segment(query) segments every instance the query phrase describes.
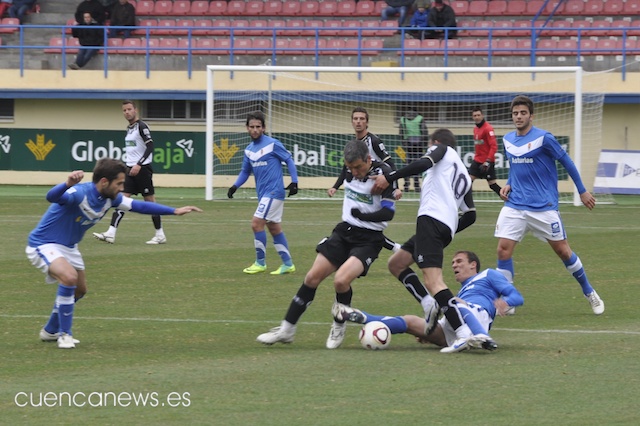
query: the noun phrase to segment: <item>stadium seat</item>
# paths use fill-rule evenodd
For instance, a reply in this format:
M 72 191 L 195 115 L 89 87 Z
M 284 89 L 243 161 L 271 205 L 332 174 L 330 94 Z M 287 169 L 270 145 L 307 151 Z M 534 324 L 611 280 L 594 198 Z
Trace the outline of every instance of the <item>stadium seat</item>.
M 625 4 L 623 0 L 608 0 L 604 3 L 603 10 L 605 16 L 610 16 L 623 15 L 624 11 L 624 6 Z
M 299 10 L 298 15 L 308 17 L 317 16 L 319 12 L 319 2 L 315 0 L 303 0 L 299 2 L 300 6 Z
M 285 38 L 276 38 L 275 41 L 275 53 L 278 55 L 287 55 L 291 54 L 289 50 L 290 46 L 289 39 Z
M 611 30 L 611 22 L 604 20 L 594 20 L 589 28 L 589 30 L 582 32 L 582 36 L 594 36 L 601 37 L 608 36 Z
M 518 46 L 517 39 L 513 38 L 504 38 L 497 40 L 492 40 L 497 43 L 495 43 L 494 48 L 496 49 L 494 53 L 495 55 L 504 56 L 521 55 L 521 53 L 517 51 Z
M 631 29 L 627 33 L 628 36 L 640 36 L 640 19 L 635 19 L 637 20 L 632 21 L 630 25 Z
M 621 54 L 621 43 L 618 43 L 618 40 L 609 38 L 602 38 L 597 40 L 596 45 L 596 49 L 599 51 L 595 54 L 602 55 L 608 55 Z
M 340 16 L 351 17 L 356 16 L 356 2 L 353 0 L 342 0 L 337 3 L 337 8 L 335 14 L 330 16 Z
M 584 14 L 585 0 L 567 0 L 567 1 L 564 7 L 563 14 L 565 15 L 576 16 Z
M 187 0 L 175 0 L 172 5 L 171 12 L 170 14 L 174 16 L 182 16 L 191 15 L 191 5 L 192 7 L 191 1 Z
M 168 16 L 172 14 L 173 1 L 169 0 L 155 0 L 154 6 L 152 15 L 161 16 Z
M 553 39 L 539 39 L 537 44 L 536 51 L 536 55 L 558 55 L 556 54 L 564 55 L 564 52 L 557 52 L 558 46 L 558 42 Z M 574 42 L 574 49 L 575 47 L 575 40 Z M 566 40 L 569 41 L 574 41 L 572 40 Z
M 622 14 L 626 16 L 635 17 L 640 16 L 640 0 L 627 0 L 624 4 L 623 12 Z
M 508 7 L 508 2 L 505 0 L 493 0 L 488 3 L 487 15 L 494 17 L 498 17 L 507 15 Z
M 346 44 L 345 40 L 340 38 L 332 38 L 327 40 L 326 39 L 326 44 L 325 49 L 321 50 L 320 53 L 322 55 L 340 55 L 345 54 L 345 50 Z
M 221 0 L 212 0 L 209 4 L 208 12 L 207 15 L 216 16 L 221 16 L 226 14 L 227 10 L 227 1 Z
M 245 8 L 245 13 L 243 13 L 247 16 L 262 16 L 263 14 L 264 6 L 264 2 L 261 0 L 250 0 L 246 3 Z
M 573 39 L 564 39 L 556 42 L 553 40 L 544 40 L 548 43 L 555 42 L 555 50 L 549 54 L 555 55 L 568 56 L 575 55 L 577 50 L 577 41 Z
M 209 32 L 210 35 L 230 35 L 230 30 L 231 22 L 227 19 L 212 19 L 212 28 Z
M 257 49 L 250 52 L 251 54 L 258 55 L 272 55 L 272 38 L 254 38 L 251 43 L 252 49 Z
M 507 10 L 506 15 L 511 16 L 520 16 L 526 14 L 527 5 L 525 0 L 509 0 L 507 3 Z
M 172 34 L 177 35 L 188 35 L 189 31 L 188 28 L 190 28 L 195 26 L 194 21 L 193 19 L 187 18 L 178 18 L 180 19 L 176 19 L 175 24 L 177 27 L 181 27 L 185 29 L 175 29 Z
M 598 16 L 602 14 L 604 9 L 604 3 L 600 0 L 587 0 L 584 6 L 584 15 L 592 17 Z
M 384 40 L 376 38 L 369 38 L 367 39 L 363 39 L 363 49 L 368 49 L 363 51 L 362 50 L 362 55 L 377 55 L 381 53 L 384 47 Z
M 478 40 L 469 38 L 467 39 L 459 39 L 459 50 L 456 52 L 451 52 L 459 55 L 473 55 L 477 54 L 478 46 Z
M 303 52 L 303 54 L 313 55 L 317 55 L 322 54 L 321 52 L 326 48 L 327 44 L 327 40 L 325 39 L 314 39 L 316 38 L 308 40 L 307 45 L 308 50 Z
M 638 40 L 633 38 L 629 38 L 624 41 L 620 40 L 619 39 L 621 52 L 624 46 L 625 52 L 625 54 L 629 55 L 631 54 L 636 55 L 640 54 L 640 40 Z
M 109 38 L 107 41 L 107 49 L 101 49 L 100 53 L 111 55 L 117 54 L 120 53 L 120 48 L 122 45 L 123 40 L 120 38 Z
M 441 41 L 437 39 L 426 39 L 421 41 L 420 48 L 423 50 L 419 53 L 422 55 L 430 55 L 441 54 L 444 52 L 441 48 Z
M 316 36 L 319 29 L 324 27 L 324 20 L 318 19 L 307 19 L 304 24 L 306 28 L 301 30 L 300 35 L 303 36 Z
M 381 1 L 377 0 L 375 2 L 374 16 L 381 16 L 382 10 L 387 7 L 387 5 L 385 1 Z
M 527 3 L 527 7 L 525 15 L 534 16 L 543 8 L 545 1 L 546 0 L 529 0 Z
M 489 40 L 487 39 L 479 39 L 478 42 L 478 46 L 476 50 L 472 55 L 481 56 L 487 56 L 491 53 L 492 57 L 495 53 L 494 52 L 490 52 L 490 47 Z
M 194 27 L 198 28 L 192 31 L 192 35 L 212 35 L 212 19 L 194 19 Z
M 323 22 L 323 28 L 320 32 L 320 35 L 325 36 L 332 36 L 341 35 L 339 36 L 355 35 L 355 33 L 351 34 L 347 34 L 346 31 L 343 31 L 343 25 L 342 21 L 338 20 L 331 20 L 329 19 Z
M 334 0 L 324 0 L 318 4 L 318 9 L 315 15 L 316 16 L 332 17 L 337 15 L 338 7 L 338 3 Z
M 209 4 L 208 0 L 197 0 L 192 2 L 191 3 L 190 10 L 190 14 L 195 16 L 200 15 L 207 15 L 208 13 L 209 8 Z
M 158 48 L 151 51 L 156 54 L 167 55 L 176 54 L 178 45 L 178 40 L 175 38 L 161 38 L 158 43 Z
M 581 54 L 588 55 L 596 55 L 601 54 L 596 51 L 597 47 L 597 41 L 592 39 L 581 39 L 580 42 L 580 46 Z
M 470 0 L 468 10 L 466 14 L 468 16 L 483 16 L 487 14 L 488 8 L 488 1 L 484 0 Z
M 246 2 L 242 0 L 232 0 L 227 3 L 226 15 L 231 16 L 245 16 Z
M 286 21 L 286 32 L 284 32 L 285 35 L 290 36 L 298 36 L 302 33 L 302 29 L 306 26 L 304 20 L 300 19 L 291 19 Z
M 51 37 L 49 41 L 49 45 L 44 50 L 45 53 L 61 53 L 61 49 L 63 44 L 63 38 L 61 37 Z
M 249 30 L 250 27 L 249 20 L 245 19 L 233 19 L 230 23 L 232 29 L 231 34 L 232 36 L 251 35 L 251 30 Z
M 396 33 L 397 29 L 397 21 L 391 20 L 386 21 L 370 20 L 365 20 L 363 24 L 362 28 L 367 28 L 362 30 L 362 36 L 380 36 L 384 37 L 388 36 L 392 36 Z
M 551 22 L 550 29 L 552 30 L 544 30 L 538 35 L 545 37 L 564 37 L 577 34 L 575 30 L 570 30 L 568 29 L 574 25 L 571 21 L 563 19 L 559 19 Z
M 517 20 L 513 22 L 513 28 L 515 29 L 511 30 L 510 37 L 524 37 L 531 36 L 531 30 L 532 24 L 530 20 Z
M 263 15 L 266 16 L 279 16 L 282 10 L 283 4 L 281 0 L 266 0 L 263 7 Z
M 289 44 L 290 49 L 293 49 L 288 53 L 290 54 L 297 55 L 304 54 L 308 54 L 311 52 L 306 52 L 302 49 L 306 49 L 308 46 L 308 41 L 305 39 L 301 38 L 298 38 L 290 40 L 290 46 Z
M 489 28 L 493 27 L 493 22 L 489 20 L 478 20 L 474 22 L 474 25 L 469 28 L 467 28 L 466 33 L 467 36 L 478 37 L 487 37 L 489 33 L 488 27 Z
M 610 27 L 610 31 L 609 29 L 608 35 L 613 36 L 619 36 L 623 35 L 623 28 L 631 26 L 631 22 L 627 20 L 619 19 L 620 20 L 615 20 L 611 22 Z
M 404 39 L 403 42 L 403 48 L 398 51 L 398 55 L 419 55 L 426 54 L 421 51 L 421 41 L 417 39 Z
M 371 0 L 361 0 L 356 3 L 356 7 L 355 11 L 354 16 L 374 16 L 376 13 L 376 9 L 375 11 L 376 6 L 375 2 Z
M 249 35 L 254 36 L 272 36 L 274 31 L 267 29 L 269 26 L 269 22 L 265 19 L 253 19 L 250 21 L 251 25 L 251 31 L 248 32 Z
M 178 38 L 178 43 L 177 47 L 174 51 L 174 54 L 181 55 L 188 55 L 190 50 L 191 45 L 190 42 L 195 42 L 195 39 L 183 38 L 179 39 Z
M 466 0 L 454 0 L 450 2 L 450 6 L 451 6 L 455 13 L 456 17 L 461 17 L 467 15 L 469 7 L 469 2 Z
M 132 34 L 137 35 L 141 35 L 145 36 L 148 34 L 150 35 L 155 34 L 156 28 L 158 25 L 158 20 L 154 18 L 146 18 L 138 20 L 138 25 L 132 32 Z
M 1 25 L 10 26 L 12 27 L 8 27 L 0 28 L 0 33 L 10 34 L 15 33 L 19 31 L 19 28 L 20 22 L 18 18 L 5 17 L 0 20 Z M 75 24 L 75 20 L 73 20 L 74 22 Z M 70 30 L 69 28 L 69 32 L 70 34 Z M 69 25 L 68 22 L 67 25 Z
M 556 17 L 564 13 L 565 4 L 565 0 L 549 0 L 544 9 L 543 15 L 548 16 L 553 13 Z
M 509 37 L 512 31 L 511 28 L 513 28 L 513 22 L 508 20 L 502 20 L 493 22 L 493 29 L 492 33 L 493 37 Z
M 457 53 L 456 51 L 459 47 L 459 40 L 457 39 L 450 39 L 448 40 L 443 40 L 441 44 L 441 48 L 443 49 L 443 54 L 451 55 L 455 55 Z
M 174 33 L 175 29 L 169 27 L 175 27 L 176 23 L 175 19 L 159 19 L 158 21 L 158 25 L 156 30 L 152 32 L 152 34 L 161 35 L 170 35 Z
M 140 38 L 128 38 L 122 41 L 121 53 L 126 54 L 142 54 L 143 52 L 142 47 L 141 49 L 142 42 Z
M 359 54 L 365 54 L 361 51 L 360 40 L 356 38 L 350 38 L 345 40 L 344 49 L 336 54 L 355 56 Z
M 287 32 L 283 29 L 286 29 L 287 23 L 288 22 L 282 19 L 270 19 L 268 22 L 268 27 L 273 28 L 269 31 L 273 31 L 274 27 L 275 28 L 276 34 L 280 36 L 281 35 L 287 35 Z
M 530 38 L 518 38 L 517 41 L 517 46 L 518 52 L 514 52 L 514 54 L 520 55 L 524 55 L 529 56 L 531 53 L 531 49 L 532 45 L 531 40 Z
M 136 5 L 136 16 L 144 16 L 153 15 L 154 13 L 154 6 L 155 4 L 153 0 L 139 0 Z
M 285 16 L 295 16 L 299 14 L 300 10 L 300 2 L 298 1 L 284 1 L 282 5 L 282 15 Z
M 583 37 L 588 35 L 588 29 L 592 27 L 592 22 L 589 20 L 574 20 L 571 26 L 574 30 L 571 30 L 569 34 L 573 36 L 579 36 Z
M 338 35 L 349 37 L 358 36 L 359 30 L 361 28 L 360 21 L 356 20 L 349 20 L 342 23 L 341 29 Z M 326 22 L 325 25 L 326 27 Z
M 239 55 L 251 54 L 250 47 L 251 49 L 252 41 L 250 38 L 234 38 L 232 47 L 234 48 L 229 52 L 231 53 Z
M 196 55 L 202 55 L 223 54 L 227 54 L 229 51 L 223 52 L 218 52 L 211 50 L 215 48 L 216 40 L 211 38 L 204 38 L 196 40 L 194 49 L 192 53 Z
M 71 34 L 72 30 L 72 26 L 76 25 L 75 18 L 71 18 L 67 20 L 66 24 L 67 28 L 65 29 L 65 33 L 67 34 Z M 4 19 L 18 19 L 16 18 L 3 18 L 2 20 L 4 25 Z

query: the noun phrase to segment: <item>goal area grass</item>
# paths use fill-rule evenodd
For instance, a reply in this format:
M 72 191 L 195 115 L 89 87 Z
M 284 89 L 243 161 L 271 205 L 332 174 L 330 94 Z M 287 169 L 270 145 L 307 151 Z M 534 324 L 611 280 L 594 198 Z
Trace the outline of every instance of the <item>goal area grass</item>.
M 73 351 L 40 341 L 37 333 L 46 321 L 54 301 L 56 287 L 45 284 L 43 275 L 28 263 L 24 252 L 27 236 L 48 206 L 44 196 L 49 187 L 0 187 L 0 287 L 2 291 L 0 315 L 3 326 L 2 359 L 0 363 L 0 423 L 37 425 L 80 424 L 334 425 L 339 424 L 631 424 L 636 422 L 640 335 L 637 301 L 640 297 L 635 252 L 640 197 L 616 197 L 616 204 L 587 208 L 561 205 L 561 212 L 572 248 L 581 258 L 590 280 L 606 304 L 605 314 L 595 317 L 575 281 L 547 244 L 528 235 L 515 251 L 516 285 L 526 300 L 513 316 L 496 319 L 491 333 L 500 346 L 495 352 L 477 350 L 455 354 L 441 354 L 436 347 L 419 344 L 410 335 L 394 335 L 387 351 L 366 351 L 359 345 L 357 326 L 350 325 L 342 347 L 328 351 L 324 345 L 329 332 L 334 291 L 331 277 L 319 286 L 316 298 L 300 321 L 293 344 L 264 346 L 255 341 L 256 336 L 279 324 L 316 255 L 315 246 L 341 219 L 341 200 L 304 201 L 293 198 L 286 200 L 283 224 L 297 272 L 282 276 L 242 274 L 242 269 L 254 262 L 254 248 L 250 222 L 256 200 L 203 200 L 203 189 L 157 188 L 157 201 L 171 206 L 198 205 L 204 213 L 162 218 L 168 243 L 157 247 L 144 244 L 154 233 L 150 217 L 127 212 L 112 246 L 86 235 L 80 246 L 86 266 L 88 293 L 75 307 L 74 337 L 81 341 Z M 385 268 L 390 252 L 383 250 L 366 277 L 354 281 L 353 305 L 377 315 L 421 314 L 421 307 Z M 459 289 L 449 265 L 456 249 L 478 252 L 484 268 L 495 267 L 496 240 L 492 234 L 501 203 L 480 203 L 477 223 L 458 235 L 445 252 L 444 277 L 454 293 Z M 398 203 L 396 215 L 385 234 L 401 243 L 414 232 L 417 202 Z M 267 252 L 268 272 L 281 264 L 269 237 Z M 109 214 L 91 230 L 101 232 L 109 227 Z

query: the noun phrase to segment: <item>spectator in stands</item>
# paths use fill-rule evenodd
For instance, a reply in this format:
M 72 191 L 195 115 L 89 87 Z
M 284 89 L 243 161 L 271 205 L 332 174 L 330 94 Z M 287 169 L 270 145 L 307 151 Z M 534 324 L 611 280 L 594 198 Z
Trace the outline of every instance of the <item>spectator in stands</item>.
M 434 0 L 434 4 L 430 11 L 428 19 L 428 27 L 437 28 L 446 28 L 457 27 L 455 13 L 451 6 L 443 3 L 443 0 Z M 447 38 L 449 39 L 456 38 L 457 34 L 457 30 L 443 30 L 430 30 L 425 33 L 426 38 L 437 39 Z
M 8 9 L 8 13 L 10 17 L 19 19 L 20 23 L 22 23 L 23 18 L 36 4 L 37 0 L 13 0 L 12 5 Z
M 114 27 L 134 27 L 136 24 L 136 18 L 134 6 L 126 0 L 120 0 L 112 6 L 110 17 L 111 15 L 110 25 Z M 132 29 L 116 28 L 110 28 L 109 33 L 109 38 L 113 38 L 118 36 L 121 32 L 123 35 L 123 39 L 130 38 Z
M 387 7 L 382 10 L 381 15 L 381 20 L 388 20 L 395 16 L 399 15 L 398 26 L 401 27 L 405 25 L 406 17 L 409 14 L 414 1 L 415 0 L 386 0 Z
M 78 6 L 75 13 L 75 19 L 77 23 L 81 24 L 85 23 L 84 22 L 83 14 L 89 12 L 93 20 L 97 22 L 98 25 L 104 25 L 106 17 L 106 13 L 104 7 L 99 0 L 83 0 Z
M 408 35 L 414 38 L 424 39 L 425 33 L 425 29 L 428 25 L 429 8 L 421 4 L 414 13 L 411 19 L 410 24 L 411 30 L 407 31 Z
M 94 20 L 89 12 L 85 12 L 83 16 L 83 22 L 72 28 L 72 36 L 78 38 L 80 46 L 75 62 L 69 65 L 70 69 L 77 70 L 85 66 L 93 56 L 95 56 L 104 44 L 104 30 L 97 28 L 90 28 L 93 27 L 100 26 L 100 24 Z
M 11 6 L 13 2 L 13 0 L 1 0 L 0 3 L 0 18 L 4 17 L 8 10 Z

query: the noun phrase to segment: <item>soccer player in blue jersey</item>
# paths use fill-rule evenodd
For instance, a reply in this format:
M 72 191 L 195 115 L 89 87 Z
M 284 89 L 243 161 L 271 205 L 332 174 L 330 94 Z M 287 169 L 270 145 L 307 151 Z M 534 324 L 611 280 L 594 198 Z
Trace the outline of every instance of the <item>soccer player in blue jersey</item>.
M 291 302 L 281 325 L 257 337 L 258 342 L 268 345 L 276 343 L 291 343 L 295 335 L 297 322 L 315 298 L 316 290 L 322 281 L 334 273 L 335 302 L 345 305 L 350 305 L 353 293 L 351 283 L 359 277 L 366 275 L 371 265 L 377 258 L 384 244 L 385 239 L 383 231 L 395 213 L 395 201 L 393 193 L 397 186 L 392 184 L 382 194 L 376 195 L 372 194 L 373 182 L 369 177 L 391 172 L 390 168 L 387 164 L 373 161 L 364 142 L 358 140 L 347 142 L 344 149 L 344 160 L 347 167 L 345 179 L 345 195 L 343 199 L 342 221 L 336 225 L 329 237 L 321 240 L 316 247 L 317 256 L 298 291 Z M 327 349 L 337 349 L 345 338 L 346 327 L 345 321 L 334 319 L 326 345 Z
M 538 238 L 548 243 L 580 285 L 596 316 L 602 314 L 605 308 L 604 303 L 590 284 L 580 259 L 570 248 L 558 208 L 558 177 L 556 167 L 556 161 L 560 162 L 567 171 L 577 188 L 582 202 L 589 210 L 594 208 L 596 201 L 590 192 L 586 190 L 576 166 L 551 133 L 533 126 L 534 104 L 527 96 L 519 95 L 514 98 L 511 104 L 511 112 L 516 131 L 508 133 L 503 139 L 505 152 L 510 165 L 509 176 L 506 185 L 500 190 L 500 196 L 506 201 L 497 220 L 494 236 L 499 238 L 497 250 L 497 268 L 512 283 L 514 278 L 514 267 L 512 257 L 515 247 L 529 230 Z
M 57 341 L 58 347 L 64 349 L 74 348 L 78 341 L 72 338 L 72 326 L 75 301 L 83 297 L 87 291 L 84 262 L 78 246 L 86 231 L 100 221 L 111 207 L 134 212 L 155 215 L 183 215 L 194 211 L 201 212 L 199 208 L 192 206 L 174 208 L 150 202 L 136 201 L 122 195 L 127 168 L 121 161 L 113 159 L 102 159 L 97 162 L 93 172 L 93 182 L 80 183 L 84 176 L 84 171 L 78 170 L 71 172 L 65 182 L 55 186 L 47 193 L 46 198 L 51 204 L 34 230 L 29 234 L 26 254 L 31 263 L 45 274 L 45 281 L 52 284 L 58 282 L 58 287 L 54 307 L 49 320 L 40 332 L 40 338 L 44 341 Z
M 468 251 L 458 251 L 453 255 L 452 266 L 456 281 L 461 284 L 461 288 L 457 295 L 460 302 L 459 307 L 461 313 L 474 335 L 466 349 L 475 347 L 490 350 L 496 349 L 489 340 L 478 338 L 488 334 L 496 315 L 505 315 L 509 308 L 522 305 L 524 301 L 523 297 L 513 285 L 500 273 L 492 268 L 480 272 L 480 260 L 474 252 Z M 359 323 L 365 323 L 373 321 L 380 321 L 386 324 L 393 334 L 408 333 L 417 337 L 419 341 L 432 343 L 442 347 L 450 347 L 456 339 L 456 332 L 444 316 L 439 321 L 432 330 L 425 318 L 412 315 L 397 316 L 393 317 L 373 315 L 345 305 L 334 305 L 333 312 L 334 316 L 348 321 Z
M 275 247 L 282 260 L 282 265 L 270 274 L 275 275 L 286 274 L 295 272 L 287 241 L 281 225 L 285 195 L 285 190 L 289 190 L 289 197 L 298 193 L 298 179 L 296 167 L 291 154 L 280 141 L 265 134 L 265 118 L 263 113 L 258 111 L 248 115 L 246 122 L 247 130 L 252 140 L 245 150 L 241 170 L 235 182 L 228 190 L 228 198 L 232 198 L 237 189 L 244 184 L 252 173 L 255 179 L 256 189 L 259 202 L 252 219 L 252 226 L 256 256 L 256 261 L 242 272 L 249 274 L 255 274 L 266 271 L 266 249 L 267 239 L 265 228 L 266 226 L 272 236 Z M 291 182 L 285 189 L 283 179 L 282 161 L 286 163 L 291 177 Z

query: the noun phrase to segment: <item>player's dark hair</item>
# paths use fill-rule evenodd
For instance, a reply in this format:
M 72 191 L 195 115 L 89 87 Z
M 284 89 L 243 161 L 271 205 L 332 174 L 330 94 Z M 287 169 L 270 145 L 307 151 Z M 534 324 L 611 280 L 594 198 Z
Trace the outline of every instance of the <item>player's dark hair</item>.
M 431 139 L 433 142 L 437 141 L 442 144 L 455 148 L 456 146 L 456 139 L 454 134 L 448 129 L 444 128 L 440 128 L 431 135 Z
M 352 110 L 351 116 L 352 120 L 353 118 L 354 113 L 358 112 L 366 114 L 365 115 L 365 117 L 368 124 L 369 119 L 369 115 L 367 110 L 364 107 L 358 106 Z
M 367 160 L 369 153 L 368 146 L 363 142 L 357 139 L 353 139 L 346 144 L 344 148 L 344 161 L 347 163 L 351 163 L 359 159 L 363 161 Z
M 480 106 L 476 106 L 472 108 L 472 113 L 476 112 L 477 111 L 481 113 L 482 113 L 482 108 Z
M 476 264 L 476 272 L 480 272 L 481 266 L 479 258 L 474 252 L 470 251 L 458 251 L 453 255 L 456 256 L 459 254 L 462 254 L 466 255 L 469 262 L 475 262 Z
M 510 110 L 512 112 L 514 107 L 522 105 L 527 106 L 530 115 L 534 115 L 534 104 L 532 100 L 528 97 L 524 95 L 518 95 L 512 100 Z
M 131 104 L 135 109 L 136 107 L 136 105 L 134 101 L 132 100 L 127 99 L 122 101 L 122 105 Z
M 248 126 L 250 121 L 253 120 L 258 120 L 260 121 L 263 128 L 265 127 L 265 118 L 264 114 L 260 111 L 256 111 L 251 113 L 247 115 L 246 125 Z
M 105 178 L 110 182 L 116 179 L 120 173 L 127 174 L 127 168 L 125 164 L 120 160 L 109 158 L 104 158 L 99 160 L 98 160 L 93 170 L 93 176 L 92 180 L 95 185 L 103 178 Z

